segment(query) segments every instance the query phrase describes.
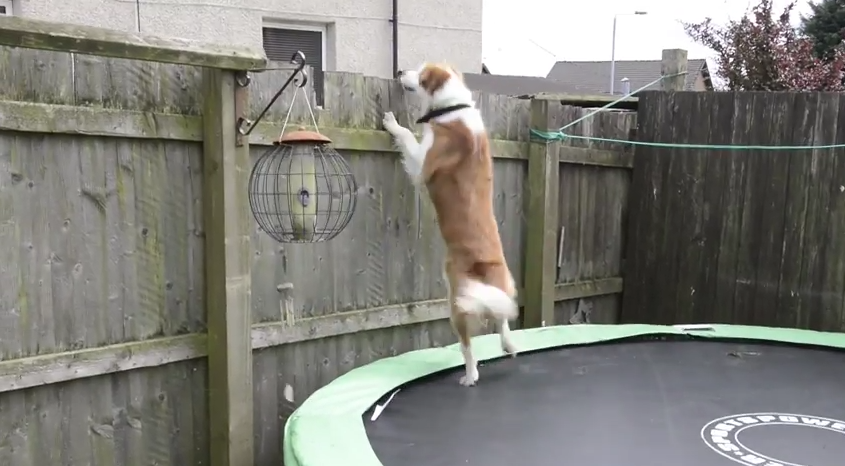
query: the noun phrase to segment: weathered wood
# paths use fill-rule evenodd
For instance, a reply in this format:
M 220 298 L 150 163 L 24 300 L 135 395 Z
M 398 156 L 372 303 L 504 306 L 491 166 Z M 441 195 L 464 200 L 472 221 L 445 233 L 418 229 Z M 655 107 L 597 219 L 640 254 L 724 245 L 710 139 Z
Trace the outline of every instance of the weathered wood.
M 63 134 L 111 137 L 202 142 L 202 117 L 173 114 L 72 106 L 0 100 L 0 130 L 34 133 Z M 394 153 L 396 149 L 387 132 L 378 130 L 324 127 L 320 126 L 319 131 L 332 139 L 334 148 L 341 150 Z M 527 143 L 515 141 L 493 140 L 491 144 L 495 158 L 527 160 Z M 279 139 L 281 127 L 277 123 L 263 122 L 258 124 L 250 136 L 251 145 L 270 146 Z M 597 159 L 611 159 L 613 155 L 596 154 Z M 582 162 L 589 164 L 589 159 Z
M 17 311 L 0 313 L 0 360 L 203 331 L 205 323 L 202 251 L 201 180 L 201 148 L 198 144 L 26 134 L 0 131 L 0 166 L 10 179 L 0 190 L 0 245 L 0 276 L 19 285 L 0 289 L 0 302 Z
M 711 159 L 708 154 L 685 149 L 675 149 L 673 153 L 673 170 L 671 176 L 678 180 L 674 187 L 674 194 L 669 203 L 670 209 L 679 214 L 672 223 L 672 235 L 666 235 L 667 251 L 671 251 L 670 262 L 661 266 L 667 275 L 677 277 L 677 289 L 675 295 L 667 294 L 665 303 L 666 309 L 674 309 L 676 322 L 690 322 L 693 318 L 693 303 L 696 299 L 698 279 L 702 269 L 700 257 L 702 253 L 703 243 L 697 239 L 702 237 L 704 208 L 686 208 L 683 204 L 688 202 L 695 206 L 703 206 L 704 172 L 706 163 Z M 675 104 L 691 110 L 679 116 L 673 128 L 673 140 L 680 137 L 677 131 L 686 131 L 697 140 L 707 140 L 707 129 L 712 128 L 710 116 L 707 94 L 699 92 L 681 92 L 675 98 Z
M 682 260 L 685 288 L 694 292 L 679 292 L 679 306 L 685 306 L 679 313 L 684 321 L 709 322 L 713 319 L 730 319 L 720 314 L 730 310 L 729 302 L 716 303 L 717 288 L 724 287 L 727 270 L 720 271 L 718 265 L 724 250 L 729 251 L 730 245 L 722 243 L 722 232 L 727 222 L 732 222 L 732 214 L 726 207 L 731 191 L 724 183 L 709 183 L 704 181 L 726 177 L 731 164 L 725 162 L 735 156 L 746 157 L 742 152 L 720 151 L 699 151 L 687 155 L 695 161 L 696 172 L 687 175 L 689 179 L 684 184 L 692 184 L 697 190 L 694 206 L 705 206 L 697 212 L 694 231 L 681 241 L 693 253 L 690 260 Z M 712 96 L 696 93 L 696 106 L 699 110 L 692 118 L 689 124 L 696 126 L 695 138 L 709 144 L 716 144 L 724 141 L 721 135 L 710 130 L 718 122 L 730 126 L 734 120 L 734 93 L 722 93 Z M 687 216 L 693 212 L 684 212 Z
M 176 362 L 199 358 L 207 355 L 207 340 L 205 335 L 189 334 L 99 347 L 59 353 L 8 360 L 0 362 L 0 393 L 68 381 L 137 369 L 160 366 Z
M 556 251 L 557 239 L 557 201 L 559 185 L 559 165 L 558 142 L 536 142 L 531 144 L 529 152 L 526 202 L 527 224 L 524 269 L 524 284 L 522 324 L 523 328 L 528 328 L 554 325 L 554 292 L 556 261 L 556 255 L 549 252 Z M 552 118 L 550 114 L 551 103 L 546 100 L 534 100 L 531 105 L 531 127 L 543 131 L 547 131 L 552 128 Z
M 208 340 L 205 334 L 189 334 L 64 352 L 9 360 L 0 362 L 0 393 L 144 368 L 154 367 L 208 356 Z M 449 318 L 449 310 L 444 300 L 432 300 L 366 309 L 301 319 L 292 322 L 271 322 L 252 325 L 250 332 L 251 349 L 255 350 L 399 326 L 399 327 Z M 569 300 L 598 297 L 622 292 L 623 282 L 621 276 L 603 279 L 555 285 L 555 300 L 559 302 Z
M 559 150 L 559 161 L 562 163 L 610 167 L 629 168 L 633 168 L 633 154 L 617 151 L 586 148 L 560 145 Z
M 789 267 L 778 266 L 779 273 L 778 290 L 800 290 L 806 277 L 804 266 L 805 238 L 807 230 L 805 226 L 810 197 L 816 194 L 814 183 L 810 182 L 815 176 L 813 152 L 797 151 L 779 155 L 788 159 L 789 173 L 785 184 L 788 195 L 785 200 L 784 217 L 782 264 L 793 264 Z M 793 126 L 790 140 L 802 145 L 813 144 L 816 128 L 824 124 L 820 102 L 821 94 L 813 93 L 803 93 L 795 96 Z M 786 327 L 806 325 L 802 317 L 809 304 L 805 293 L 779 293 L 774 320 L 774 325 Z M 807 164 L 808 156 L 811 160 Z
M 523 97 L 532 100 L 539 100 L 556 101 L 562 105 L 570 105 L 582 107 L 602 107 L 608 104 L 618 101 L 612 108 L 617 109 L 636 110 L 638 107 L 638 97 L 631 97 L 619 98 L 621 97 L 605 94 L 592 95 L 568 94 L 560 94 L 541 93 Z
M 327 127 L 320 126 L 319 131 L 331 139 L 334 149 L 367 152 L 396 153 L 396 148 L 387 131 L 349 128 Z M 499 140 L 493 139 L 490 144 L 495 158 L 502 159 L 527 160 L 528 143 L 515 141 Z M 254 145 L 269 146 L 279 139 L 280 128 L 276 125 L 266 123 L 259 124 L 250 136 Z M 420 134 L 414 133 L 419 138 Z
M 807 204 L 804 219 L 804 240 L 799 287 L 790 291 L 802 294 L 801 308 L 797 310 L 783 309 L 800 328 L 839 331 L 845 331 L 845 297 L 842 293 L 842 283 L 836 283 L 836 276 L 840 273 L 844 257 L 831 254 L 842 249 L 843 235 L 834 236 L 845 212 L 831 209 L 831 203 L 843 195 L 843 181 L 833 176 L 842 171 L 837 169 L 837 159 L 842 157 L 840 149 L 815 149 L 804 153 L 804 162 L 809 164 L 809 176 L 805 183 Z M 844 115 L 839 112 L 845 109 L 840 102 L 842 96 L 837 93 L 824 93 L 819 96 L 819 105 L 813 110 L 818 111 L 811 145 L 843 144 L 841 124 Z M 796 221 L 799 219 L 786 219 L 785 222 Z
M 280 465 L 285 424 L 293 408 L 301 404 L 314 392 L 354 368 L 385 358 L 422 348 L 442 347 L 454 343 L 454 338 L 448 320 L 435 321 L 320 339 L 256 351 L 255 357 L 256 419 L 261 421 L 256 423 L 256 457 L 264 461 L 256 461 L 256 465 Z
M 619 293 L 623 291 L 623 277 L 606 278 L 554 285 L 555 290 L 554 297 L 555 301 L 564 301 Z
M 44 134 L 59 134 L 124 138 L 166 140 L 198 142 L 203 141 L 202 124 L 202 117 L 173 114 L 111 109 L 0 100 L 0 130 Z
M 252 221 L 247 198 L 247 180 L 249 172 L 248 140 L 240 147 L 236 146 L 235 103 L 238 94 L 248 90 L 238 87 L 234 72 L 209 69 L 204 74 L 206 103 L 203 120 L 204 216 L 205 223 L 206 301 L 208 316 L 209 404 L 213 407 L 209 414 L 212 466 L 249 466 L 253 465 L 252 357 L 250 337 L 251 312 L 251 254 L 250 233 Z
M 449 309 L 445 300 L 433 300 L 423 302 L 386 306 L 358 311 L 340 313 L 328 316 L 307 318 L 297 321 L 295 325 L 289 325 L 285 323 L 273 323 L 259 324 L 253 327 L 252 334 L 253 349 L 258 349 L 316 339 L 419 323 L 449 318 Z
M 364 129 L 382 129 L 382 119 L 385 111 L 393 112 L 400 124 L 412 129 L 420 128 L 415 122 L 417 118 L 425 113 L 422 100 L 413 93 L 404 90 L 398 80 L 374 78 L 353 73 L 331 72 L 325 74 L 325 99 L 319 122 L 321 126 L 346 127 Z M 523 129 L 528 125 L 529 113 L 529 101 L 502 95 L 489 94 L 473 91 L 473 97 L 485 121 L 485 126 L 491 138 L 498 139 L 528 141 L 528 133 Z M 295 121 L 309 122 L 310 117 L 303 112 Z M 281 120 L 285 119 L 283 115 L 274 119 Z
M 559 237 L 556 255 L 556 283 L 574 283 L 621 275 L 626 255 L 626 225 L 631 173 L 625 162 L 633 157 L 632 145 L 625 143 L 631 136 L 631 129 L 637 126 L 636 112 L 627 111 L 602 111 L 566 129 L 567 138 L 561 140 L 561 156 L 568 151 L 580 151 L 591 156 L 591 161 L 602 165 L 587 165 L 560 162 L 557 229 Z M 556 322 L 592 322 L 611 323 L 616 322 L 621 309 L 621 298 L 611 295 L 600 298 L 571 300 L 555 303 Z M 561 126 L 592 113 L 593 109 L 564 105 L 556 112 L 554 126 Z
M 167 63 L 182 64 L 224 69 L 247 70 L 266 66 L 266 57 L 262 51 L 242 47 L 207 44 L 182 39 L 168 38 L 147 34 L 136 34 L 116 30 L 31 19 L 14 16 L 0 16 L 0 45 L 7 46 L 75 53 Z
M 773 312 L 777 312 L 780 299 L 779 292 L 779 280 L 783 261 L 785 220 L 785 209 L 789 194 L 787 190 L 790 167 L 790 159 L 786 154 L 769 151 L 754 151 L 747 155 L 762 163 L 761 172 L 767 172 L 768 176 L 755 177 L 754 197 L 760 211 L 757 220 L 760 229 L 753 246 L 757 251 L 757 257 L 754 263 L 756 285 L 753 294 L 753 303 L 750 307 L 751 321 L 766 321 Z M 791 94 L 785 98 L 763 102 L 754 102 L 753 105 L 763 107 L 765 120 L 769 124 L 757 124 L 753 131 L 758 132 L 760 138 L 772 145 L 793 145 L 793 133 L 797 119 L 799 123 L 803 116 L 794 112 L 796 101 L 798 94 Z M 845 277 L 838 277 L 840 284 Z
M 748 174 L 745 179 L 744 189 L 740 192 L 742 196 L 742 213 L 737 226 L 739 234 L 736 255 L 735 281 L 732 320 L 739 322 L 755 322 L 755 292 L 758 285 L 757 278 L 759 271 L 758 265 L 763 238 L 762 221 L 767 201 L 765 194 L 766 177 L 770 176 L 766 155 L 760 151 L 746 150 L 744 153 Z M 770 125 L 774 121 L 773 108 L 774 100 L 762 93 L 756 93 L 744 98 L 747 139 L 750 144 L 756 145 L 772 139 L 774 127 Z
M 625 280 L 623 322 L 662 323 L 686 323 L 705 322 L 794 327 L 826 331 L 845 331 L 845 263 L 840 252 L 845 213 L 838 206 L 842 184 L 837 175 L 843 168 L 836 149 L 762 150 L 746 146 L 806 146 L 835 144 L 845 142 L 845 133 L 840 126 L 841 97 L 836 94 L 652 92 L 641 95 L 639 138 L 650 142 L 741 146 L 734 150 L 671 148 L 640 146 L 636 151 L 631 192 L 632 204 L 629 240 L 636 244 L 624 272 Z
M 826 184 L 832 188 L 827 193 L 829 197 L 827 209 L 828 215 L 821 214 L 820 218 L 827 218 L 827 224 L 820 243 L 824 248 L 823 257 L 833 259 L 825 262 L 824 273 L 821 274 L 821 288 L 827 291 L 822 296 L 821 305 L 811 315 L 809 326 L 823 328 L 829 327 L 836 328 L 838 320 L 839 331 L 845 330 L 845 259 L 845 223 L 845 182 L 845 158 L 841 149 L 828 149 L 822 153 L 828 164 L 824 171 L 828 177 Z M 839 144 L 845 143 L 845 98 L 839 93 L 826 92 L 821 95 L 822 99 L 838 100 L 837 124 L 828 126 L 836 128 L 829 138 Z M 795 114 L 791 122 L 794 127 L 796 121 L 801 121 L 801 114 Z M 784 181 L 791 174 L 789 166 L 785 173 L 781 171 Z
M 357 311 L 346 312 L 319 317 L 312 317 L 299 320 L 293 325 L 285 322 L 270 322 L 253 326 L 252 335 L 253 350 L 279 345 L 381 329 L 397 326 L 403 326 L 449 318 L 449 309 L 445 300 L 431 300 L 404 304 L 385 306 Z M 620 276 L 596 280 L 554 285 L 554 301 L 561 301 L 602 296 L 622 292 L 624 282 Z M 524 304 L 524 289 L 519 289 L 519 304 Z
M 204 414 L 208 409 L 205 392 L 206 374 L 204 361 L 194 360 L 141 370 L 116 373 L 109 376 L 82 379 L 62 384 L 0 394 L 0 424 L 5 432 L 15 432 L 14 426 L 25 425 L 27 430 L 6 436 L 0 455 L 4 464 L 28 466 L 82 464 L 102 464 L 125 466 L 180 464 L 209 465 L 208 444 Z
M 665 76 L 660 82 L 662 90 L 669 91 L 683 91 L 687 77 L 686 72 L 688 71 L 687 60 L 688 51 L 682 49 L 664 49 L 662 53 L 661 70 L 661 76 Z

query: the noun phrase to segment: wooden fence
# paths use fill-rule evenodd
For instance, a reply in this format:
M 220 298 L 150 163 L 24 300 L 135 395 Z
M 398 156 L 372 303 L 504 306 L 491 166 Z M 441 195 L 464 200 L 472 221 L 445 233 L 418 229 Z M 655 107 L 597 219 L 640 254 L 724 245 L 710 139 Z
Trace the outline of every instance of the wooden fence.
M 5 286 L 0 287 L 0 463 L 18 466 L 280 465 L 282 428 L 291 408 L 321 386 L 356 366 L 409 350 L 453 343 L 441 274 L 443 250 L 428 202 L 417 198 L 379 121 L 387 109 L 408 126 L 420 108 L 391 81 L 350 74 L 327 73 L 325 107 L 317 112 L 320 129 L 350 163 L 359 185 L 357 211 L 347 229 L 331 242 L 312 245 L 275 243 L 257 229 L 246 202 L 246 180 L 252 163 L 277 137 L 292 93 L 287 93 L 249 137 L 250 146 L 238 147 L 234 127 L 241 101 L 249 117 L 257 114 L 290 71 L 277 69 L 254 74 L 250 87 L 238 88 L 233 71 L 266 67 L 262 54 L 75 26 L 0 16 L 0 272 Z M 612 144 L 574 142 L 546 144 L 529 141 L 528 128 L 553 129 L 588 110 L 569 104 L 568 97 L 523 99 L 476 94 L 494 140 L 496 210 L 508 260 L 522 288 L 524 326 L 587 321 L 614 322 L 619 312 L 624 225 L 632 152 Z M 635 124 L 635 111 L 609 112 L 574 129 L 573 133 L 626 138 Z M 292 119 L 304 122 L 307 108 L 299 105 Z
M 675 148 L 638 146 L 631 192 L 631 217 L 637 220 L 630 225 L 628 239 L 634 245 L 627 260 L 623 321 L 653 323 L 714 322 L 803 328 L 845 332 L 845 155 L 842 148 L 803 150 L 728 150 L 705 148 Z M 640 96 L 638 139 L 643 142 L 748 146 L 819 146 L 845 143 L 845 99 L 839 93 L 781 93 L 759 92 L 727 93 L 674 93 L 646 92 Z

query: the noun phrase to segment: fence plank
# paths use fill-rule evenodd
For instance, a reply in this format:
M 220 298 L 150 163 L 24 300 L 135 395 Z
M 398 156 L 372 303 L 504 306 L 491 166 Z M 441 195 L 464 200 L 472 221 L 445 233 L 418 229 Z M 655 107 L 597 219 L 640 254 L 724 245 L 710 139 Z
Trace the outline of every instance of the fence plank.
M 833 178 L 838 150 L 832 149 L 816 149 L 812 151 L 810 173 L 807 216 L 805 222 L 805 241 L 803 265 L 806 271 L 805 280 L 802 280 L 800 291 L 805 292 L 807 305 L 803 306 L 797 319 L 799 326 L 805 328 L 841 331 L 843 296 L 836 293 L 841 287 L 832 283 L 836 265 L 845 259 L 841 256 L 831 256 L 829 248 L 834 239 L 827 236 L 829 225 L 845 213 L 831 210 L 831 200 L 837 196 L 841 196 L 841 181 Z M 814 144 L 819 146 L 837 143 L 838 126 L 845 115 L 839 115 L 840 108 L 838 95 L 829 93 L 820 97 L 819 116 L 815 130 Z
M 726 150 L 713 150 L 706 153 L 701 153 L 695 156 L 706 159 L 706 166 L 702 175 L 703 192 L 700 236 L 696 237 L 696 244 L 701 248 L 697 262 L 690 261 L 690 266 L 699 268 L 698 278 L 694 287 L 691 320 L 698 321 L 710 321 L 720 310 L 716 303 L 717 290 L 723 279 L 719 275 L 719 264 L 722 248 L 722 232 L 731 215 L 726 208 L 730 194 L 729 173 L 733 152 Z M 709 122 L 700 128 L 697 141 L 709 144 L 731 144 L 731 133 L 711 131 L 712 126 L 723 124 L 731 126 L 734 119 L 734 93 L 718 93 L 709 98 L 703 94 L 701 98 L 707 101 L 706 110 L 709 115 Z
M 845 211 L 845 158 L 841 150 L 830 150 L 827 155 L 832 165 L 828 171 L 831 177 L 829 188 L 830 198 L 828 209 L 830 213 L 828 226 L 824 240 L 826 247 L 825 255 L 831 259 L 827 265 L 822 287 L 825 291 L 826 299 L 822 308 L 824 310 L 818 325 L 822 327 L 837 328 L 837 321 L 840 330 L 845 330 L 845 258 Z M 822 98 L 834 100 L 838 98 L 839 102 L 836 129 L 833 139 L 837 144 L 845 144 L 845 99 L 841 94 L 825 93 Z
M 759 207 L 761 211 L 758 220 L 760 232 L 753 245 L 757 253 L 757 259 L 754 264 L 755 273 L 754 278 L 755 286 L 749 322 L 771 321 L 770 317 L 778 311 L 778 302 L 780 298 L 779 281 L 780 271 L 783 267 L 782 259 L 786 200 L 789 195 L 787 188 L 788 183 L 789 158 L 787 153 L 780 151 L 759 151 L 747 156 L 757 158 L 764 168 L 754 172 Z M 794 113 L 795 100 L 799 95 L 790 93 L 779 99 L 769 99 L 765 106 L 766 110 L 765 120 L 768 124 L 759 124 L 755 130 L 760 133 L 757 139 L 773 146 L 792 145 L 794 119 L 801 116 Z
M 667 233 L 662 236 L 662 246 L 663 258 L 656 271 L 659 277 L 668 281 L 674 279 L 676 286 L 673 291 L 660 294 L 658 299 L 651 304 L 658 307 L 669 323 L 686 323 L 683 317 L 687 310 L 678 308 L 679 295 L 686 296 L 692 292 L 688 277 L 680 277 L 680 272 L 686 268 L 688 261 L 683 259 L 689 253 L 690 239 L 696 233 L 692 230 L 700 211 L 700 203 L 694 205 L 693 193 L 699 181 L 692 177 L 696 166 L 695 151 L 687 149 L 673 148 L 669 156 L 667 176 L 669 183 L 665 192 L 666 206 L 661 220 L 662 230 Z M 676 92 L 672 97 L 673 105 L 690 109 L 690 111 L 674 115 L 675 120 L 670 126 L 667 119 L 661 122 L 668 130 L 668 141 L 682 140 L 684 131 L 691 131 L 695 121 L 699 116 L 695 111 L 697 93 L 685 92 Z
M 805 223 L 809 198 L 812 154 L 805 151 L 797 151 L 779 155 L 788 159 L 788 176 L 785 187 L 788 194 L 785 201 L 784 210 L 785 221 L 782 243 L 782 264 L 792 264 L 792 267 L 779 267 L 778 290 L 799 290 L 801 286 L 804 249 Z M 794 112 L 791 141 L 801 145 L 811 145 L 814 140 L 814 131 L 819 115 L 820 94 L 808 93 L 796 96 L 795 104 L 792 111 Z M 779 293 L 779 298 L 775 312 L 774 326 L 795 326 L 801 324 L 797 319 L 801 312 L 804 293 Z

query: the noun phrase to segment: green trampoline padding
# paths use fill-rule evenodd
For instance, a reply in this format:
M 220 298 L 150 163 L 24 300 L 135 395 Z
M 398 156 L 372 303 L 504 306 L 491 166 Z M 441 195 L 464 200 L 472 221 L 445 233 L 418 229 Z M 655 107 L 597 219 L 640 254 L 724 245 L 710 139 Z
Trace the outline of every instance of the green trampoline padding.
M 314 393 L 291 415 L 284 428 L 284 461 L 287 466 L 383 466 L 371 447 L 361 416 L 383 396 L 401 385 L 430 374 L 464 365 L 458 344 L 445 347 L 419 350 L 379 360 L 348 372 Z M 711 325 L 705 330 L 683 329 L 673 326 L 627 324 L 623 325 L 601 325 L 584 324 L 556 326 L 515 331 L 512 337 L 522 353 L 570 345 L 582 345 L 650 335 L 689 335 L 693 337 L 768 341 L 845 348 L 845 334 L 778 328 L 724 325 Z M 479 361 L 483 361 L 503 357 L 497 334 L 478 336 L 473 341 L 473 347 Z

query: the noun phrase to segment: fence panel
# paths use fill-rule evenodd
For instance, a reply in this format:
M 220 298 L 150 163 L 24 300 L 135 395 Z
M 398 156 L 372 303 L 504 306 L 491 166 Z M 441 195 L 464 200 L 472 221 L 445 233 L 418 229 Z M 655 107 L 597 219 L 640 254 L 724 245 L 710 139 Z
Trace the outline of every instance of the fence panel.
M 745 92 L 741 93 L 645 92 L 640 100 L 641 141 L 674 144 L 723 145 L 746 146 L 734 150 L 706 148 L 637 147 L 635 159 L 629 239 L 636 246 L 627 264 L 623 321 L 629 322 L 666 323 L 705 322 L 794 327 L 833 331 L 845 330 L 843 290 L 845 281 L 845 263 L 843 257 L 845 222 L 840 174 L 845 170 L 842 148 L 765 150 L 755 146 L 820 146 L 845 143 L 845 130 L 837 123 L 843 101 L 838 94 Z

